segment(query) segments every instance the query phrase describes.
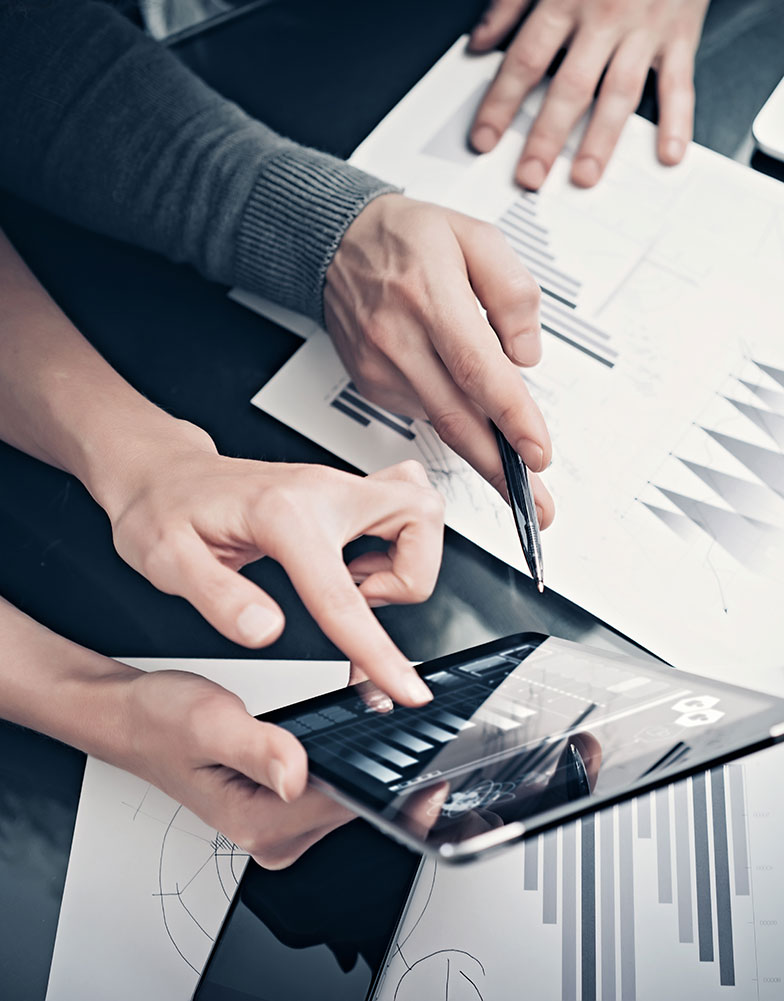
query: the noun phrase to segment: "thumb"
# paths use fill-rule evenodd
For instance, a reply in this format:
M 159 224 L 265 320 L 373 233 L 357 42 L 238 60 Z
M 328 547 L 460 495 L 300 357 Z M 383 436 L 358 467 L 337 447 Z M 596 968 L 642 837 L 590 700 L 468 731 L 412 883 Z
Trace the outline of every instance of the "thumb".
M 224 566 L 199 536 L 193 530 L 181 534 L 154 553 L 145 563 L 145 574 L 154 585 L 164 592 L 181 596 L 190 602 L 212 626 L 228 638 L 244 646 L 255 648 L 265 646 L 276 640 L 282 631 L 285 621 L 282 609 L 264 591 L 237 572 Z
M 497 335 L 508 358 L 517 366 L 532 366 L 540 361 L 542 352 L 540 323 L 539 318 L 540 289 L 503 234 L 494 226 L 456 215 L 453 219 L 453 229 L 463 252 L 470 283 L 475 294 L 486 311 L 488 321 Z

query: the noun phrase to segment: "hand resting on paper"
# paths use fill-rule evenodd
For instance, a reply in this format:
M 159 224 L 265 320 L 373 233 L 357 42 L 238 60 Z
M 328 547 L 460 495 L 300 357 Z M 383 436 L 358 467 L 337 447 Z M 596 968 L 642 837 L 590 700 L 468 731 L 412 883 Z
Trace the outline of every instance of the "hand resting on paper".
M 505 496 L 503 468 L 488 418 L 494 420 L 534 473 L 543 470 L 551 460 L 551 443 L 543 418 L 516 366 L 534 366 L 541 357 L 541 333 L 538 314 L 540 290 L 497 228 L 467 216 L 391 193 L 373 200 L 350 225 L 327 271 L 324 301 L 327 328 L 343 361 L 362 394 L 393 412 L 430 420 L 440 437 Z M 553 500 L 536 476 L 532 477 L 540 525 L 545 528 L 553 519 Z M 486 311 L 486 319 L 478 308 L 477 298 Z
M 549 85 L 545 100 L 528 136 L 516 172 L 516 181 L 528 189 L 540 188 L 574 125 L 591 104 L 598 85 L 598 97 L 589 125 L 573 163 L 571 177 L 575 184 L 589 188 L 600 179 L 627 120 L 639 103 L 649 70 L 657 70 L 659 116 L 658 157 L 663 164 L 676 164 L 682 159 L 693 128 L 694 98 L 694 60 L 709 0 L 540 0 L 532 6 L 528 0 L 493 0 L 470 37 L 470 51 L 485 52 L 503 39 L 528 9 L 532 7 L 508 48 L 500 68 L 481 105 L 471 129 L 470 139 L 477 152 L 491 151 L 513 119 L 527 93 L 540 82 L 559 49 L 566 46 L 568 52 Z

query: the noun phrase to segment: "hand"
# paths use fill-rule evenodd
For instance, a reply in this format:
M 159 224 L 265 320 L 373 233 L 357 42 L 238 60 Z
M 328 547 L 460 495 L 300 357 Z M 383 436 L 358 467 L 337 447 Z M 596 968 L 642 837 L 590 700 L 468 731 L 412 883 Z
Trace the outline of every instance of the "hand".
M 448 210 L 393 194 L 375 198 L 350 225 L 327 271 L 324 304 L 328 330 L 343 361 L 362 394 L 393 412 L 430 420 L 440 437 L 505 495 L 503 469 L 488 418 L 495 421 L 532 471 L 543 470 L 551 460 L 551 444 L 544 421 L 516 366 L 536 365 L 541 355 L 541 334 L 538 316 L 539 289 L 500 232 L 491 225 Z M 553 500 L 535 476 L 534 490 L 541 527 L 553 520 Z M 487 312 L 486 320 L 477 306 L 477 298 Z
M 650 67 L 657 70 L 659 114 L 658 155 L 663 164 L 676 164 L 682 159 L 693 128 L 694 94 L 693 80 L 694 58 L 709 0 L 539 0 L 511 43 L 498 72 L 479 109 L 471 131 L 471 141 L 478 153 L 491 150 L 512 120 L 527 93 L 540 81 L 559 49 L 568 44 L 568 52 L 550 84 L 543 106 L 528 136 L 515 175 L 521 186 L 535 190 L 541 186 L 574 125 L 590 105 L 603 73 L 604 77 L 590 123 L 572 165 L 571 180 L 581 186 L 590 187 L 600 179 L 625 123 L 639 103 Z M 528 0 L 493 0 L 471 37 L 470 48 L 476 52 L 488 50 L 507 34 L 529 6 Z
M 354 818 L 355 814 L 307 784 L 307 755 L 301 743 L 285 729 L 253 718 L 237 696 L 208 680 L 186 672 L 166 671 L 137 675 L 126 688 L 124 726 L 128 751 L 112 756 L 116 763 L 152 783 L 227 836 L 265 868 L 278 869 L 289 865 L 325 835 Z M 448 783 L 442 782 L 412 797 L 408 809 L 413 827 L 423 834 L 437 821 L 440 808 L 448 794 Z
M 353 813 L 307 785 L 307 759 L 303 746 L 286 730 L 254 719 L 237 696 L 204 678 L 183 672 L 165 671 L 139 675 L 127 687 L 125 723 L 128 751 L 106 755 L 107 759 L 149 781 L 231 839 L 265 868 L 278 869 L 290 864 L 320 838 L 353 818 Z
M 283 629 L 284 615 L 272 598 L 236 570 L 266 555 L 283 565 L 307 608 L 327 635 L 357 667 L 397 701 L 408 706 L 427 702 L 431 694 L 369 609 L 378 604 L 419 602 L 430 596 L 438 574 L 443 540 L 443 503 L 416 462 L 407 462 L 364 478 L 326 467 L 262 462 L 219 456 L 206 435 L 189 445 L 147 447 L 136 462 L 127 461 L 110 499 L 100 498 L 112 521 L 115 546 L 122 557 L 161 590 L 186 598 L 218 630 L 236 642 L 256 648 L 273 642 Z M 366 533 L 390 541 L 389 551 L 363 554 L 346 567 L 341 553 L 345 544 Z

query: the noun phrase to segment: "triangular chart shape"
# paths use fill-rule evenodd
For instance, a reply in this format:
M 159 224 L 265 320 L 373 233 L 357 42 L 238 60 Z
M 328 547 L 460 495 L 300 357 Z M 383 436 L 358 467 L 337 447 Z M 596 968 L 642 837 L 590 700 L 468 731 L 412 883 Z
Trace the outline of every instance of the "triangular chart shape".
M 780 385 L 784 386 L 784 371 L 775 367 L 763 364 L 755 360 L 754 364 Z
M 666 489 L 658 487 L 662 494 L 728 553 L 744 566 L 757 571 L 767 570 L 770 564 L 780 565 L 782 534 L 772 527 L 731 512 Z
M 779 415 L 739 401 L 729 397 L 724 398 L 734 407 L 768 435 L 780 449 L 784 449 L 784 417 Z
M 739 380 L 741 384 L 755 395 L 772 410 L 784 416 L 784 393 L 757 385 L 751 382 L 743 380 Z
M 721 445 L 762 481 L 778 494 L 784 496 L 784 455 L 749 443 L 707 428 L 702 428 L 706 433 Z
M 747 481 L 731 475 L 679 457 L 680 461 L 706 484 L 731 507 L 740 514 L 776 525 L 780 524 L 784 527 L 784 502 L 779 494 L 760 484 Z
M 680 537 L 685 540 L 694 534 L 694 526 L 690 519 L 681 514 L 657 506 L 646 502 L 642 502 L 645 507 L 669 528 Z

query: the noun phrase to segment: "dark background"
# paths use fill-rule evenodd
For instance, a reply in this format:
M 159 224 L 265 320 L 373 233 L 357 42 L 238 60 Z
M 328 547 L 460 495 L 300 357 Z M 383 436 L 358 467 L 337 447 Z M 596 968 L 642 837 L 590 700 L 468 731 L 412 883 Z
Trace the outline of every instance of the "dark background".
M 0 191 L 0 223 L 32 268 L 80 329 L 124 376 L 157 404 L 206 428 L 224 453 L 266 459 L 342 463 L 250 406 L 249 399 L 299 345 L 295 337 L 227 300 L 224 288 L 209 284 L 190 269 L 64 223 Z M 406 0 L 383 4 L 367 0 L 279 0 L 176 44 L 178 56 L 220 91 L 286 135 L 345 157 L 483 10 L 482 0 Z M 0 444 L 0 594 L 66 637 L 111 655 L 228 657 L 259 656 L 220 637 L 182 600 L 160 594 L 115 555 L 107 519 L 74 479 Z M 31 732 L 0 721 L 0 996 L 6 1001 L 44 998 L 84 761 L 81 754 Z M 434 596 L 423 607 L 381 610 L 380 618 L 407 655 L 420 660 L 518 630 L 544 630 L 575 639 L 596 628 L 590 616 L 553 594 L 536 597 L 531 582 L 448 531 L 443 570 Z M 732 155 L 747 135 L 752 118 L 784 72 L 784 21 L 779 0 L 713 0 L 697 63 L 697 140 Z M 314 625 L 279 567 L 267 560 L 246 571 L 282 604 L 289 623 L 280 641 L 260 654 L 266 657 L 331 659 L 341 656 Z M 641 110 L 655 117 L 655 101 L 650 87 Z M 776 171 L 773 162 L 757 158 L 755 165 Z

